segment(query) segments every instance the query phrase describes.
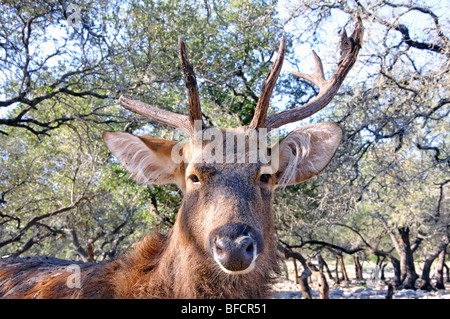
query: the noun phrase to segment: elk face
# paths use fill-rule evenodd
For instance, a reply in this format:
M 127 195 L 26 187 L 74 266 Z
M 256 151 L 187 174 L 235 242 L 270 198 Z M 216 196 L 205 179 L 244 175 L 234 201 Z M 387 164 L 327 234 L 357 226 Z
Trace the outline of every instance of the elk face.
M 181 222 L 191 231 L 191 236 L 224 272 L 231 274 L 246 274 L 255 268 L 258 257 L 264 250 L 273 235 L 273 223 L 271 213 L 271 196 L 276 182 L 270 173 L 271 169 L 267 156 L 270 150 L 264 141 L 263 145 L 258 145 L 258 140 L 250 138 L 253 132 L 256 137 L 256 131 L 243 129 L 227 130 L 211 129 L 216 132 L 214 141 L 203 141 L 200 147 L 193 147 L 192 157 L 186 168 L 186 198 Z M 256 143 L 255 147 L 251 147 L 250 143 Z M 238 145 L 237 141 L 242 141 L 242 145 Z M 266 157 L 261 161 L 260 156 Z
M 219 144 L 204 139 L 197 145 L 193 142 L 182 144 L 171 141 L 147 137 L 139 137 L 126 133 L 104 133 L 104 139 L 110 150 L 138 182 L 156 184 L 176 183 L 184 192 L 184 198 L 176 223 L 187 242 L 211 257 L 225 273 L 238 275 L 248 273 L 259 267 L 260 256 L 271 255 L 274 232 L 271 205 L 273 191 L 277 186 L 300 183 L 319 173 L 329 162 L 337 148 L 342 136 L 341 130 L 337 125 L 329 123 L 321 123 L 301 127 L 270 147 L 261 138 L 254 147 L 255 141 L 248 137 L 252 129 L 216 130 L 221 137 Z M 239 148 L 235 140 L 245 141 Z
M 232 274 L 240 274 L 249 272 L 254 268 L 257 258 L 264 251 L 264 244 L 273 233 L 271 212 L 270 208 L 271 202 L 272 187 L 269 181 L 259 181 L 267 177 L 261 177 L 259 164 L 224 164 L 219 167 L 206 164 L 188 165 L 185 208 L 182 213 L 183 218 L 182 222 L 191 233 L 191 238 L 195 239 L 205 252 L 210 255 L 223 271 Z M 194 203 L 195 208 L 190 206 L 190 202 Z

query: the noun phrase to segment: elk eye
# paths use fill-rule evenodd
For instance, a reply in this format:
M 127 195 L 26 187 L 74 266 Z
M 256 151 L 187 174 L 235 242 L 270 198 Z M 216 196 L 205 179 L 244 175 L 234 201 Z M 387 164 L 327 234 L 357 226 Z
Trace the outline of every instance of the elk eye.
M 200 182 L 198 178 L 195 174 L 192 174 L 188 176 L 188 178 L 193 184 L 198 185 L 200 184 Z
M 268 183 L 270 176 L 270 174 L 262 174 L 260 177 L 260 182 L 264 183 Z

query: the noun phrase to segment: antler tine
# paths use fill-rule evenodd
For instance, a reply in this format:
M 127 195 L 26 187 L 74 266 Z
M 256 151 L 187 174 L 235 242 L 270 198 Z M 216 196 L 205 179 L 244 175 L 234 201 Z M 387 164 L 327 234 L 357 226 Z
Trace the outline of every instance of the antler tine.
M 194 131 L 188 116 L 168 111 L 154 107 L 148 104 L 132 98 L 127 95 L 121 95 L 119 98 L 119 102 L 121 106 L 133 112 L 141 115 L 158 122 L 164 124 L 187 131 L 191 136 Z
M 293 72 L 293 74 L 309 81 L 320 88 L 320 93 L 311 101 L 297 108 L 284 111 L 268 116 L 264 126 L 270 130 L 292 122 L 296 122 L 312 115 L 320 110 L 330 103 L 337 91 L 340 87 L 346 76 L 354 64 L 362 44 L 364 30 L 361 19 L 358 15 L 354 31 L 349 38 L 344 29 L 341 35 L 341 58 L 339 62 L 335 73 L 329 81 L 325 81 L 322 63 L 317 54 L 313 50 L 313 55 L 316 66 L 316 71 L 312 74 Z
M 318 87 L 320 88 L 324 86 L 325 85 L 327 81 L 325 80 L 322 61 L 321 60 L 314 50 L 312 50 L 312 54 L 315 62 L 316 68 L 314 73 L 313 74 L 309 74 L 297 72 L 291 72 L 292 74 L 296 76 L 304 79 L 312 83 Z
M 272 93 L 277 80 L 282 68 L 286 50 L 285 36 L 283 35 L 280 42 L 280 45 L 277 57 L 271 68 L 270 72 L 264 81 L 262 85 L 261 91 L 255 110 L 254 115 L 249 127 L 256 128 L 263 127 L 266 120 L 267 115 L 267 111 Z
M 121 95 L 119 98 L 120 105 L 131 111 L 163 124 L 178 128 L 188 132 L 190 136 L 193 136 L 195 129 L 195 121 L 201 121 L 201 128 L 205 127 L 203 122 L 196 78 L 192 66 L 189 62 L 187 56 L 184 42 L 181 36 L 178 41 L 179 51 L 179 55 L 181 62 L 185 80 L 186 86 L 188 90 L 189 104 L 189 116 L 184 115 L 156 108 L 148 104 L 132 98 L 126 95 Z
M 178 41 L 179 52 L 179 56 L 181 63 L 185 80 L 185 83 L 188 91 L 189 105 L 189 118 L 192 126 L 195 127 L 194 125 L 196 120 L 201 121 L 202 127 L 200 128 L 204 128 L 205 126 L 202 119 L 201 107 L 200 103 L 199 94 L 196 78 L 192 65 L 189 62 L 186 52 L 185 44 L 183 39 L 181 36 Z

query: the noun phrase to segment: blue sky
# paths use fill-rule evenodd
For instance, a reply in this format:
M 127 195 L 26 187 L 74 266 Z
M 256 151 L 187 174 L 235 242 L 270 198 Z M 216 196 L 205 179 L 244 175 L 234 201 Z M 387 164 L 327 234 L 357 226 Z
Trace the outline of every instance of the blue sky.
M 336 10 L 323 26 L 322 35 L 326 35 L 326 41 L 314 43 L 295 41 L 293 45 L 296 58 L 303 62 L 298 65 L 292 65 L 286 60 L 283 66 L 283 72 L 299 71 L 309 73 L 314 71 L 314 63 L 311 54 L 311 49 L 314 49 L 322 59 L 326 74 L 330 75 L 335 67 L 338 57 L 338 51 L 339 39 L 338 30 L 347 23 L 349 16 Z M 422 34 L 434 26 L 430 17 L 417 11 L 412 11 L 399 20 L 399 23 L 403 23 L 408 26 L 412 38 L 419 39 L 426 39 L 427 35 Z M 48 29 L 44 42 L 40 43 L 38 47 L 32 48 L 32 53 L 39 50 L 44 55 L 51 54 L 60 46 L 64 43 L 68 36 L 65 29 L 53 26 Z M 450 0 L 427 0 L 426 4 L 432 7 L 434 12 L 440 17 L 443 31 L 446 35 L 450 36 Z M 368 26 L 366 21 L 366 29 L 365 38 L 371 40 L 371 44 L 365 44 L 360 54 L 369 54 L 364 50 L 371 50 L 375 39 L 380 31 L 375 24 Z M 305 32 L 301 39 L 308 38 L 308 31 L 302 30 L 301 26 L 304 22 L 297 19 L 285 25 L 286 32 L 299 35 L 299 32 Z M 288 8 L 296 4 L 290 0 L 280 0 L 278 8 L 280 21 L 286 21 L 290 13 Z M 369 73 L 374 71 L 362 65 L 357 63 L 346 81 L 352 81 L 351 77 L 365 77 Z M 59 56 L 48 60 L 47 65 L 51 67 L 71 57 L 67 56 Z M 429 65 L 429 58 L 426 56 L 417 60 L 418 65 L 422 67 Z M 399 36 L 398 32 L 391 32 L 392 41 L 397 41 Z M 387 12 L 379 12 L 388 19 L 392 18 L 391 13 Z M 0 116 L 4 116 L 8 108 L 0 108 Z M 3 92 L 0 92 L 0 100 L 5 98 Z M 349 34 L 353 30 L 347 30 Z

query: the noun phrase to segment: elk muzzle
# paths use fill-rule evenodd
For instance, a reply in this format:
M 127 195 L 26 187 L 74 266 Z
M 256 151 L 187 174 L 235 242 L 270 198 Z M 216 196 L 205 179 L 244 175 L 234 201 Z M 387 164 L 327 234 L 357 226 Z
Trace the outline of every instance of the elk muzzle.
M 231 274 L 244 274 L 253 270 L 256 264 L 256 259 L 263 249 L 263 241 L 259 232 L 253 228 L 243 223 L 229 223 L 225 225 L 211 232 L 212 233 L 208 236 L 207 245 L 208 251 L 216 262 L 224 272 Z

